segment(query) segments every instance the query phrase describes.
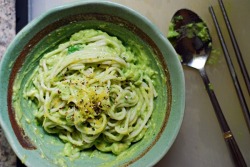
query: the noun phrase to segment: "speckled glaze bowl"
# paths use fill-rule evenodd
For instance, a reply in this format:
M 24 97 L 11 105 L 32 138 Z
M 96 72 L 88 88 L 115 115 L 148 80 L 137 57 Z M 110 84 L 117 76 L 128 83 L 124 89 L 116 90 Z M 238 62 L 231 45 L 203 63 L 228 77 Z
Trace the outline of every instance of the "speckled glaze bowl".
M 109 2 L 99 1 L 84 2 L 74 3 L 56 8 L 46 13 L 29 24 L 18 34 L 7 50 L 2 60 L 0 68 L 0 104 L 1 108 L 0 117 L 0 122 L 8 140 L 13 149 L 22 162 L 28 166 L 36 167 L 55 166 L 84 166 L 88 167 L 105 166 L 152 166 L 158 162 L 167 152 L 173 143 L 179 131 L 183 119 L 185 102 L 184 81 L 183 72 L 181 66 L 174 50 L 170 43 L 150 21 L 138 13 L 122 5 Z M 152 123 L 142 140 L 132 145 L 129 149 L 118 156 L 108 153 L 104 153 L 97 151 L 83 151 L 78 159 L 72 161 L 68 158 L 63 156 L 62 152 L 64 145 L 56 136 L 46 134 L 40 126 L 36 124 L 34 116 L 29 108 L 27 100 L 22 97 L 22 92 L 25 84 L 30 75 L 38 63 L 43 54 L 51 50 L 74 33 L 86 28 L 91 28 L 103 30 L 113 36 L 116 36 L 126 44 L 126 40 L 132 40 L 141 46 L 148 54 L 152 68 L 156 70 L 159 74 L 156 78 L 156 89 L 158 93 L 158 97 L 155 101 L 155 108 L 150 121 Z M 13 86 L 15 79 L 20 87 L 15 100 L 18 100 L 20 107 L 14 109 L 12 105 L 13 94 Z M 18 125 L 16 117 L 19 121 Z

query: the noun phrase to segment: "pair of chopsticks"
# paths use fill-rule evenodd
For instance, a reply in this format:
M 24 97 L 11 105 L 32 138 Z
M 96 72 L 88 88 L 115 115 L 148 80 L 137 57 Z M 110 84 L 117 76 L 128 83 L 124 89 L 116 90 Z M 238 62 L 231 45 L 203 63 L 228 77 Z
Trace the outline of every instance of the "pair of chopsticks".
M 209 9 L 210 12 L 216 29 L 218 34 L 219 38 L 225 57 L 230 73 L 234 82 L 235 87 L 237 91 L 237 94 L 239 98 L 246 121 L 249 131 L 250 129 L 250 114 L 243 94 L 236 74 L 234 68 L 233 64 L 231 60 L 230 55 L 225 42 L 218 22 L 212 6 L 210 6 Z M 241 52 L 238 45 L 233 31 L 222 0 L 218 0 L 228 31 L 230 36 L 239 65 L 246 85 L 248 90 L 248 94 L 250 94 L 250 83 L 249 76 L 246 69 L 244 62 L 242 58 Z M 225 120 L 224 119 L 220 119 L 221 123 L 223 124 L 222 129 L 224 133 L 224 138 L 226 141 L 232 154 L 233 159 L 237 167 L 247 167 L 246 163 L 238 146 L 235 140 L 233 135 L 230 130 Z
M 234 84 L 243 112 L 249 130 L 250 132 L 250 113 L 244 96 L 235 71 L 234 66 L 231 60 L 229 52 L 221 31 L 220 27 L 215 14 L 212 5 L 211 7 L 210 5 L 209 10 L 213 19 L 215 27 L 217 31 L 219 38 L 225 57 L 231 76 L 233 80 Z M 226 24 L 231 40 L 239 65 L 246 85 L 248 90 L 248 94 L 250 94 L 250 81 L 248 73 L 246 67 L 242 58 L 241 52 L 236 39 L 227 14 L 226 10 L 222 1 L 223 0 L 218 0 L 219 2 L 220 8 L 221 10 Z

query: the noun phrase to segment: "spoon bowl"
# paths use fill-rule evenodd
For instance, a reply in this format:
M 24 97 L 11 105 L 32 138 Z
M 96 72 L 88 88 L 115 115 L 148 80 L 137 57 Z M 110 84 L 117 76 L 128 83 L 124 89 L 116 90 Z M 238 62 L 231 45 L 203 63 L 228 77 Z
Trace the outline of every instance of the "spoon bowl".
M 174 30 L 178 35 L 174 36 L 171 38 L 169 38 L 170 41 L 174 46 L 178 54 L 181 56 L 182 60 L 182 64 L 192 67 L 199 70 L 203 70 L 205 66 L 207 60 L 211 51 L 211 42 L 212 42 L 207 26 L 197 14 L 187 9 L 182 9 L 178 11 L 177 11 L 173 17 L 172 21 L 173 27 L 174 25 Z

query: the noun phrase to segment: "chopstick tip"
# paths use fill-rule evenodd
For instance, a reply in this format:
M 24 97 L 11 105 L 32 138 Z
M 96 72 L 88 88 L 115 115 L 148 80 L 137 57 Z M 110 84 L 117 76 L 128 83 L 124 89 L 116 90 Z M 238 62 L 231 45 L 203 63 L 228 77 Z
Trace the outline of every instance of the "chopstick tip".
M 213 12 L 213 6 L 211 5 L 208 7 L 210 12 Z

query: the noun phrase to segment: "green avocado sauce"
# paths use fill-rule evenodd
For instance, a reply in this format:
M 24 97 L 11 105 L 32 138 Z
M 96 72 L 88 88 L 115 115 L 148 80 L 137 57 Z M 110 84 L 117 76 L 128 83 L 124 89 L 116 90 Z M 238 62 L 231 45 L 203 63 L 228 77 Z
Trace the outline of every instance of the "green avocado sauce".
M 123 58 L 127 62 L 131 62 L 131 65 L 127 68 L 122 70 L 126 77 L 133 81 L 135 81 L 135 85 L 138 85 L 142 83 L 141 77 L 144 73 L 150 77 L 154 78 L 155 75 L 157 75 L 157 72 L 150 68 L 148 68 L 149 61 L 145 52 L 141 49 L 142 47 L 132 41 L 128 41 L 128 47 L 126 47 L 126 57 Z M 20 95 L 21 84 L 27 73 L 24 71 L 23 73 L 19 73 L 15 81 L 13 89 L 13 104 L 15 109 L 17 113 L 17 120 L 20 125 L 25 124 L 25 126 L 31 127 L 32 124 L 36 124 L 36 127 L 31 128 L 34 134 L 39 137 L 33 141 L 36 145 L 41 145 L 45 144 L 39 140 L 48 140 L 47 135 L 44 135 L 43 130 L 39 127 L 40 125 L 39 121 L 31 119 L 33 118 L 24 114 L 23 113 L 21 103 L 21 98 L 27 98 L 25 97 L 20 97 L 23 95 Z M 61 155 L 68 157 L 72 161 L 80 157 L 79 149 L 71 144 L 66 142 L 63 149 L 61 154 L 55 155 L 54 164 L 61 166 L 67 166 L 64 159 Z M 117 160 L 123 160 L 123 155 L 126 155 L 127 153 L 123 151 L 130 147 L 130 143 L 115 143 L 113 147 L 116 153 L 120 154 L 117 158 Z M 84 45 L 77 44 L 67 47 L 67 56 L 69 56 L 73 53 L 82 49 L 86 49 Z M 144 136 L 145 140 L 150 139 L 154 135 L 146 136 L 143 135 L 146 133 L 146 128 L 143 129 L 141 134 L 137 136 L 136 141 L 140 141 Z M 26 78 L 28 84 L 25 83 L 24 90 L 28 89 L 34 86 L 31 82 L 32 75 L 36 74 L 34 72 L 28 79 Z M 76 41 L 82 39 L 82 37 L 80 33 L 72 36 L 69 40 Z M 70 90 L 65 89 L 62 84 L 61 95 L 66 97 Z M 97 156 L 101 158 L 99 151 L 93 151 L 92 156 Z M 132 146 L 130 153 L 135 152 L 139 148 L 136 146 Z M 28 103 L 29 108 L 35 109 L 35 105 L 32 101 L 32 103 Z M 57 140 L 50 140 L 49 146 L 58 142 Z M 40 148 L 41 154 L 41 158 L 47 158 L 45 152 L 44 154 Z M 114 51 L 110 48 L 110 54 L 112 55 Z M 83 156 L 87 155 L 91 157 L 89 153 L 84 153 Z M 153 80 L 153 84 L 159 84 Z M 122 44 L 120 44 L 120 48 L 123 48 Z M 90 36 L 94 34 L 89 33 Z M 94 32 L 98 34 L 98 31 Z M 154 128 L 153 124 L 151 128 Z M 154 131 L 152 129 L 150 133 Z M 133 48 L 129 46 L 134 46 Z M 22 122 L 20 121 L 25 120 Z

